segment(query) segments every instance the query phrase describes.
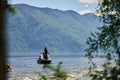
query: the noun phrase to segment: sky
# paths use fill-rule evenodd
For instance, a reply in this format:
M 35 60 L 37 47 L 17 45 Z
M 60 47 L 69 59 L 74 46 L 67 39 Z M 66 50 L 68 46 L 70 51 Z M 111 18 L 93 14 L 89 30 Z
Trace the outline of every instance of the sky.
M 65 11 L 68 10 L 73 10 L 81 14 L 82 15 L 88 13 L 94 13 L 95 12 L 95 8 L 97 7 L 98 0 L 8 0 L 10 4 L 26 4 L 38 7 L 43 7 L 41 8 L 48 7 L 53 9 L 57 9 Z

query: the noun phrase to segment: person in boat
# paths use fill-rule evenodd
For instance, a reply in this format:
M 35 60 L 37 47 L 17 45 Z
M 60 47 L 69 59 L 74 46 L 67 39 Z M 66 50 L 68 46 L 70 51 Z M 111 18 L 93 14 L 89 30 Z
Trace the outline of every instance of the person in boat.
M 45 47 L 44 50 L 44 52 L 40 54 L 39 59 L 40 60 L 45 60 L 43 59 L 47 60 L 51 60 L 50 55 L 49 55 L 47 47 Z
M 44 59 L 48 59 L 49 58 L 48 55 L 48 50 L 46 46 L 44 49 L 43 55 Z

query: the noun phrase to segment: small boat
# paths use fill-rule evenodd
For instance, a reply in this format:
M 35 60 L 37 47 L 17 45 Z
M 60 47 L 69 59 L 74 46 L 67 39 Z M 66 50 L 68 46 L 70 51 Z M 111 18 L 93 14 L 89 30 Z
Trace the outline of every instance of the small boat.
M 38 64 L 50 64 L 52 60 L 51 59 L 49 55 L 47 53 L 48 59 L 45 59 L 43 54 L 42 53 L 37 61 Z
M 47 60 L 43 59 L 44 60 L 40 59 L 36 61 L 38 62 L 36 63 L 41 64 L 50 64 L 51 62 L 51 60 Z
M 45 47 L 44 50 L 44 52 L 40 54 L 39 59 L 37 61 L 38 64 L 50 64 L 51 63 L 51 59 L 47 49 L 47 47 Z

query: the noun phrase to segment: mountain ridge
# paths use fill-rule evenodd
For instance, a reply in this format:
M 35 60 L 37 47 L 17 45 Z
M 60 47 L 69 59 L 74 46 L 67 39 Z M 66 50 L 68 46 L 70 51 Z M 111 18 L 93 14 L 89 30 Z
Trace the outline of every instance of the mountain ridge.
M 96 27 L 101 25 L 98 20 L 98 18 L 94 18 L 96 17 L 92 14 L 81 15 L 76 12 L 71 10 L 63 11 L 56 9 L 47 8 L 43 8 L 35 7 L 24 4 L 19 4 L 15 5 L 14 5 L 17 9 L 17 13 L 13 15 L 14 14 L 8 13 L 8 16 L 7 30 L 8 42 L 8 49 L 10 53 L 14 52 L 36 52 L 36 51 L 40 52 L 42 51 L 44 47 L 48 47 L 49 51 L 53 53 L 64 53 L 62 52 L 69 53 L 75 53 L 82 52 L 86 46 L 85 43 L 86 38 L 90 35 L 90 32 L 96 31 Z M 90 27 L 89 29 L 87 28 Z M 94 16 L 91 16 L 92 15 Z

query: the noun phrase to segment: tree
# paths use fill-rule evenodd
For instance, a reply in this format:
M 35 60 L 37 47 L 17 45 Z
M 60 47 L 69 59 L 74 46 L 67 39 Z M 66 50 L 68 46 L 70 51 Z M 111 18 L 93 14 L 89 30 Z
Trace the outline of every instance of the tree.
M 101 20 L 102 20 L 104 24 L 103 26 L 98 28 L 99 30 L 99 32 L 93 33 L 95 34 L 91 33 L 91 37 L 88 38 L 86 42 L 89 46 L 85 51 L 87 52 L 86 55 L 90 60 L 91 63 L 93 63 L 92 60 L 92 58 L 94 58 L 95 53 L 101 52 L 102 51 L 103 52 L 105 56 L 108 61 L 114 58 L 113 57 L 114 55 L 117 59 L 116 61 L 115 59 L 115 64 L 114 66 L 110 66 L 110 64 L 112 63 L 108 62 L 103 65 L 104 67 L 103 71 L 99 71 L 95 73 L 97 74 L 92 75 L 92 80 L 120 80 L 120 0 L 101 0 L 103 1 L 99 2 L 96 12 L 100 14 Z
M 0 3 L 0 80 L 6 80 L 6 76 L 5 67 L 4 65 L 6 62 L 5 58 L 6 54 L 6 45 L 5 32 L 5 11 L 6 1 L 5 0 L 1 0 Z
M 6 36 L 5 32 L 6 34 L 5 30 L 6 26 L 5 25 L 6 19 L 5 21 L 6 14 L 5 16 L 5 11 L 8 10 L 13 13 L 15 13 L 16 10 L 11 6 L 7 3 L 7 0 L 0 0 L 0 80 L 7 80 L 5 66 L 6 62 L 6 58 L 5 60 L 7 51 L 6 46 Z
M 42 78 L 39 79 L 42 80 L 40 79 L 47 80 L 66 80 L 68 76 L 66 71 L 63 70 L 61 66 L 62 64 L 62 62 L 59 62 L 57 66 L 45 65 L 44 64 L 43 68 L 47 68 L 51 70 L 52 72 L 53 70 L 53 78 L 46 78 L 48 77 L 43 75 Z

